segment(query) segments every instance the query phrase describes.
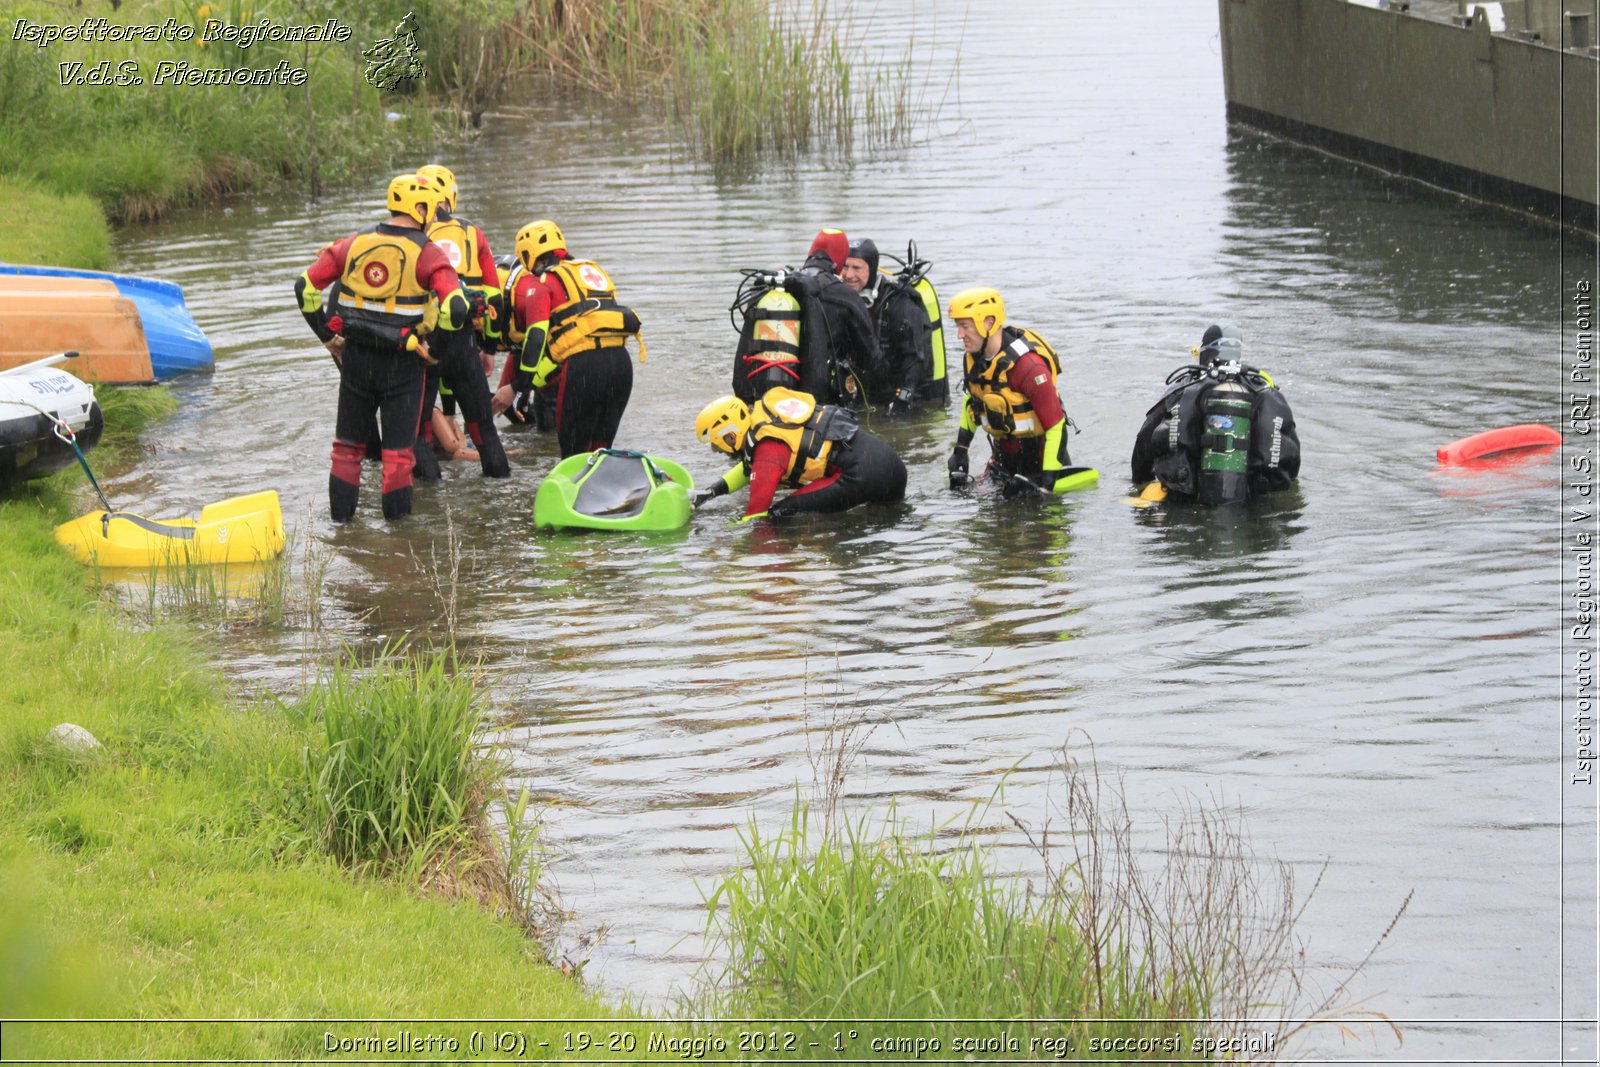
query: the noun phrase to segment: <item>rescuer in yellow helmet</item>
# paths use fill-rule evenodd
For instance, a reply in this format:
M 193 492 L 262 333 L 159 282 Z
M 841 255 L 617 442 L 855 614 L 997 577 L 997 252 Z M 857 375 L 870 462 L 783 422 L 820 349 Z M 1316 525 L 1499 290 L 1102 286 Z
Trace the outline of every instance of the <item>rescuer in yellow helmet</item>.
M 856 414 L 843 406 L 819 404 L 810 394 L 780 387 L 768 390 L 752 407 L 731 394 L 714 400 L 700 412 L 695 425 L 697 439 L 719 452 L 738 457 L 739 462 L 708 489 L 698 492 L 693 499 L 696 509 L 714 497 L 750 486 L 745 519 L 843 511 L 862 503 L 891 503 L 903 500 L 907 477 L 905 464 L 891 446 L 859 427 Z M 796 489 L 789 496 L 773 504 L 779 486 Z
M 1005 302 L 998 291 L 989 287 L 973 287 L 954 295 L 947 310 L 965 352 L 966 393 L 956 444 L 947 464 L 952 488 L 966 484 L 969 478 L 968 449 L 979 426 L 987 432 L 991 449 L 990 472 L 1006 491 L 1055 490 L 1068 464 L 1067 421 L 1058 392 L 1059 361 L 1054 349 L 1032 330 L 1008 325 Z
M 459 277 L 472 311 L 473 329 L 441 335 L 432 352 L 438 363 L 428 369 L 423 397 L 422 436 L 415 449 L 418 462 L 417 476 L 431 481 L 440 477 L 438 461 L 434 454 L 431 416 L 436 397 L 443 398 L 446 415 L 454 415 L 453 406 L 459 403 L 467 432 L 474 445 L 485 477 L 509 477 L 510 469 L 491 409 L 491 394 L 484 376 L 492 369 L 492 360 L 482 342 L 493 344 L 496 328 L 490 295 L 499 291 L 500 277 L 486 237 L 479 227 L 457 215 L 458 187 L 454 173 L 438 163 L 420 167 L 417 173 L 440 184 L 445 196 L 426 232 L 432 242 L 444 250 Z
M 492 407 L 496 413 L 527 410 L 516 402 L 534 389 L 552 387 L 556 390 L 556 430 L 561 457 L 611 447 L 632 391 L 633 371 L 626 343 L 629 338 L 638 338 L 641 363 L 646 357 L 637 314 L 618 302 L 616 289 L 608 273 L 594 261 L 571 258 L 563 232 L 555 222 L 545 219 L 526 224 L 516 235 L 516 252 L 523 271 L 516 275 L 511 295 L 510 352 Z
M 471 309 L 445 253 L 427 239 L 425 230 L 443 199 L 443 188 L 434 180 L 406 173 L 391 180 L 384 196 L 389 221 L 324 246 L 313 264 L 296 280 L 296 299 L 308 323 L 339 364 L 341 377 L 329 486 L 330 514 L 337 523 L 352 518 L 357 504 L 362 460 L 369 429 L 377 422 L 381 436 L 383 513 L 390 520 L 405 517 L 411 510 L 413 455 L 424 384 L 423 362 L 432 358 L 426 338 L 434 329 L 447 333 L 468 327 Z M 337 282 L 330 303 L 324 308 L 321 290 Z

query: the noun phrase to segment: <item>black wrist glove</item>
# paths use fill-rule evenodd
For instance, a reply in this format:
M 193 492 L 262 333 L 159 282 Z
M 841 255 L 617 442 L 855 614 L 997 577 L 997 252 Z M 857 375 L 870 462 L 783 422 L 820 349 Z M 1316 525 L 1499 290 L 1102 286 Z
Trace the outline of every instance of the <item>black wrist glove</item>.
M 958 445 L 953 450 L 947 462 L 947 467 L 952 488 L 965 484 L 969 478 L 968 453 L 965 447 Z
M 697 510 L 704 504 L 718 495 L 713 489 L 707 489 L 694 492 L 691 500 L 693 508 Z

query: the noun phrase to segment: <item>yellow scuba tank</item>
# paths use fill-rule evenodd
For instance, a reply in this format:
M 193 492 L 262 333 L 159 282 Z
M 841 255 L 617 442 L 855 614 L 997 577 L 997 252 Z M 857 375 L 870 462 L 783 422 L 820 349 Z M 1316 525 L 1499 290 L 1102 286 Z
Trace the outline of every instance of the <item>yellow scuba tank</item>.
M 914 289 L 928 315 L 931 331 L 930 341 L 932 352 L 932 381 L 939 382 L 947 379 L 946 356 L 940 300 L 931 282 L 924 276 L 916 282 Z
M 762 346 L 760 350 L 784 353 L 798 360 L 800 333 L 800 302 L 783 288 L 771 288 L 756 302 L 753 339 Z
M 773 387 L 795 387 L 800 381 L 801 302 L 774 277 L 773 283 L 748 307 L 735 363 L 734 393 L 751 402 Z

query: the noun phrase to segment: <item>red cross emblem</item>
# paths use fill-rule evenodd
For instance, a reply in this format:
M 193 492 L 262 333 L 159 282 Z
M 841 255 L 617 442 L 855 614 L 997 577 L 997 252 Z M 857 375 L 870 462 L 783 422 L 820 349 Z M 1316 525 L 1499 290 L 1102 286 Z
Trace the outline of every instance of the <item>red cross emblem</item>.
M 375 289 L 382 288 L 387 282 L 389 278 L 389 272 L 383 264 L 376 262 L 371 262 L 364 269 L 364 276 L 368 285 Z

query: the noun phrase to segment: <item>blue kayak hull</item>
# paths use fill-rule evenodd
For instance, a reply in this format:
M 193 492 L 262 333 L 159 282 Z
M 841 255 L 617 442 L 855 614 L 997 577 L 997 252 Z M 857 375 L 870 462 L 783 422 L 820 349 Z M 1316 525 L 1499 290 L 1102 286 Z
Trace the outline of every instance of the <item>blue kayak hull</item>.
M 214 370 L 214 356 L 211 344 L 188 312 L 181 286 L 171 282 L 128 275 L 65 268 L 0 263 L 0 274 L 109 280 L 138 310 L 148 346 L 152 371 L 157 382 L 184 374 Z

